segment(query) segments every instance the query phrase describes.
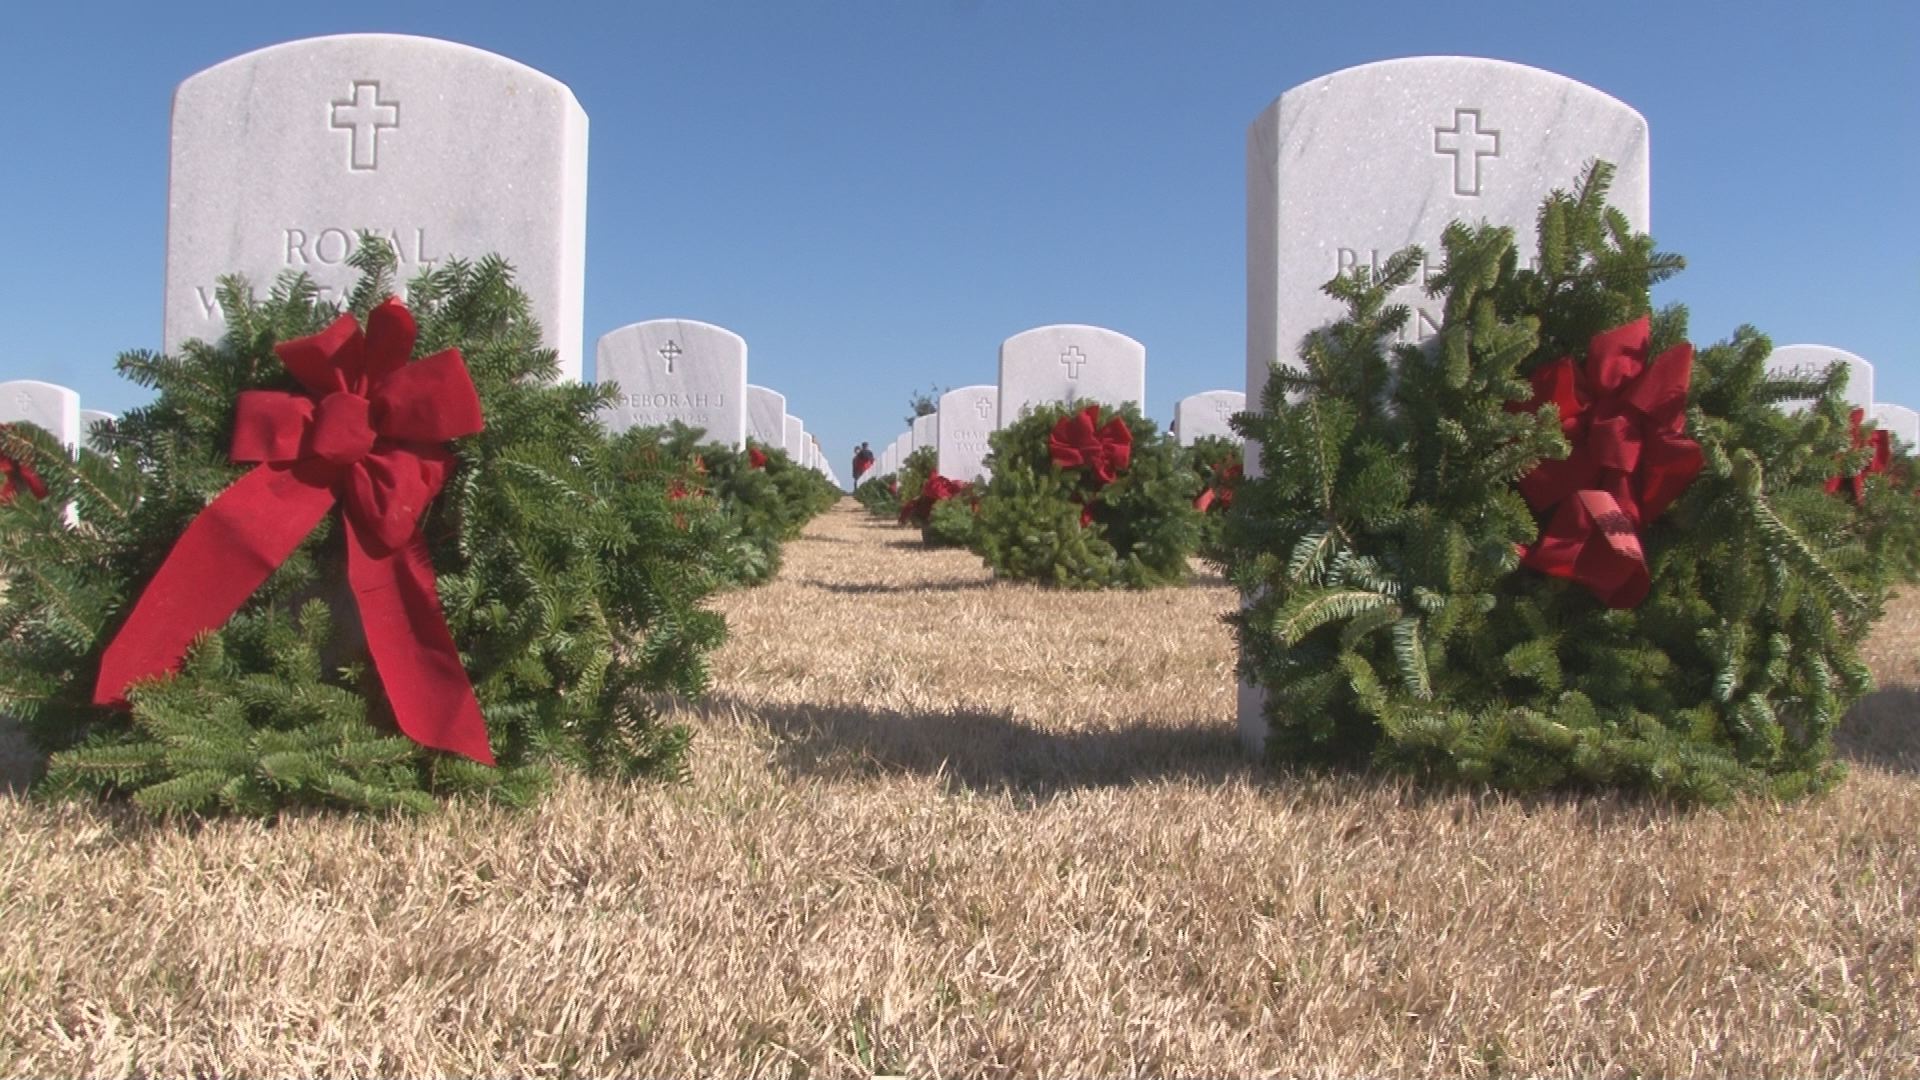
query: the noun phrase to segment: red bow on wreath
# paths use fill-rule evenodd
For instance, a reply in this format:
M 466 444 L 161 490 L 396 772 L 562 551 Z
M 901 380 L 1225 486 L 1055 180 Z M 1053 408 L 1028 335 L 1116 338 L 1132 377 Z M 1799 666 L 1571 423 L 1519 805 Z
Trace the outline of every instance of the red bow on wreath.
M 1833 476 L 1826 481 L 1825 490 L 1830 494 L 1838 493 L 1843 484 L 1850 484 L 1855 503 L 1863 500 L 1867 476 L 1886 472 L 1892 460 L 1892 451 L 1889 433 L 1885 429 L 1877 428 L 1864 437 L 1861 428 L 1865 410 L 1856 408 L 1850 414 L 1850 436 L 1852 448 L 1857 450 L 1872 446 L 1872 454 L 1859 472 L 1849 476 Z
M 1704 460 L 1699 445 L 1685 435 L 1685 409 L 1694 351 L 1690 344 L 1680 343 L 1649 362 L 1651 323 L 1644 317 L 1592 338 L 1584 371 L 1568 356 L 1535 370 L 1532 376 L 1534 398 L 1514 410 L 1535 411 L 1549 402 L 1558 405 L 1562 431 L 1572 447 L 1567 459 L 1540 462 L 1518 485 L 1535 513 L 1554 512 L 1541 538 L 1524 553 L 1522 565 L 1588 586 L 1608 607 L 1629 608 L 1642 602 L 1651 584 L 1638 531 L 1664 511 L 1698 475 Z
M 27 461 L 0 454 L 0 504 L 11 503 L 19 493 L 21 484 L 35 499 L 44 499 L 49 491 L 43 480 Z
M 924 484 L 918 497 L 902 506 L 897 519 L 901 525 L 911 521 L 924 526 L 930 521 L 931 512 L 937 503 L 964 493 L 972 485 L 958 482 L 937 473 L 931 473 Z
M 1130 464 L 1132 436 L 1123 419 L 1116 414 L 1104 426 L 1097 426 L 1099 405 L 1088 405 L 1081 412 L 1064 417 L 1057 422 L 1049 436 L 1049 450 L 1053 464 L 1062 469 L 1080 468 L 1085 470 L 1087 492 L 1082 496 L 1081 526 L 1090 525 L 1092 518 L 1091 503 L 1101 488 L 1114 481 Z
M 756 447 L 749 446 L 748 453 L 750 468 L 755 469 L 764 469 L 768 460 L 767 455 Z
M 1223 512 L 1231 509 L 1235 486 L 1242 475 L 1242 465 L 1238 462 L 1228 461 L 1216 472 L 1213 481 L 1195 499 L 1193 505 L 1197 511 L 1204 513 L 1217 503 Z
M 120 705 L 131 682 L 176 670 L 195 636 L 220 626 L 339 503 L 347 552 L 347 569 L 370 654 L 402 731 L 418 743 L 493 765 L 485 722 L 445 619 L 419 519 L 442 487 L 455 458 L 444 442 L 483 429 L 481 404 L 460 354 L 453 348 L 409 364 L 418 328 L 405 306 L 390 298 L 369 315 L 366 332 L 347 314 L 316 335 L 282 343 L 274 351 L 307 393 L 250 390 L 240 393 L 230 459 L 261 463 L 224 491 L 189 525 L 104 654 L 94 701 Z

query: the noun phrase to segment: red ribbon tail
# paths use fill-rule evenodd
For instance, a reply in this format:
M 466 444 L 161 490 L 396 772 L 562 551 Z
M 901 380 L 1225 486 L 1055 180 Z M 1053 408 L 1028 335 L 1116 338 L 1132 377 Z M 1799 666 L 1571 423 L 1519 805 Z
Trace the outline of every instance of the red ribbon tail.
M 103 705 L 125 704 L 127 686 L 139 680 L 176 671 L 196 636 L 220 627 L 300 544 L 335 503 L 331 489 L 304 481 L 288 467 L 264 464 L 247 473 L 205 508 L 186 529 L 103 654 L 93 701 Z
M 1210 487 L 1203 490 L 1196 498 L 1193 504 L 1196 510 L 1205 513 L 1214 501 L 1216 496 L 1215 490 Z
M 374 554 L 364 543 L 358 527 L 347 518 L 348 577 L 358 602 L 369 651 L 402 732 L 421 745 L 465 756 L 485 765 L 494 765 L 484 718 L 446 621 L 425 542 L 417 531 L 403 546 L 385 555 Z

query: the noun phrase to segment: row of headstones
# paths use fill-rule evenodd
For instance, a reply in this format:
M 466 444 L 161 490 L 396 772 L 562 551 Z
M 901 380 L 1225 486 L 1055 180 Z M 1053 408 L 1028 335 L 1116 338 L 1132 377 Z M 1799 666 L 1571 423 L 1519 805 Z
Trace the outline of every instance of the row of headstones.
M 899 470 L 913 451 L 925 447 L 937 447 L 937 472 L 961 483 L 987 479 L 988 437 L 1033 406 L 1082 400 L 1116 407 L 1145 401 L 1145 345 L 1123 334 L 1097 326 L 1058 324 L 1034 328 L 1004 340 L 999 351 L 998 383 L 960 387 L 942 394 L 933 412 L 919 417 L 877 453 L 874 475 L 886 478 Z M 1189 396 L 1176 404 L 1173 428 L 1183 446 L 1205 436 L 1233 437 L 1227 419 L 1245 407 L 1243 393 L 1219 389 Z
M 98 422 L 116 420 L 114 413 L 80 408 L 80 395 L 70 387 L 34 380 L 0 381 L 0 423 L 30 423 L 48 432 L 74 455 Z
M 797 464 L 816 470 L 837 486 L 838 478 L 814 435 L 806 431 L 803 420 L 787 412 L 787 397 L 777 391 L 747 383 L 748 349 L 743 337 L 719 326 L 693 320 L 661 319 L 630 324 L 601 336 L 596 347 L 597 378 L 619 384 L 619 398 L 602 416 L 615 433 L 639 426 L 664 426 L 676 421 L 704 430 L 708 439 L 739 449 L 751 440 L 767 447 L 783 448 Z

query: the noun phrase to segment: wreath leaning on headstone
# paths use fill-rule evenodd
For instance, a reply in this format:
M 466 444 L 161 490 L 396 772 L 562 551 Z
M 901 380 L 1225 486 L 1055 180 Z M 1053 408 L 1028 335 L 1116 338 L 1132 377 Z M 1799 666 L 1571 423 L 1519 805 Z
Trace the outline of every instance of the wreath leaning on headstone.
M 989 480 L 981 494 L 973 544 L 999 578 L 1070 588 L 1148 587 L 1180 583 L 1189 575 L 1188 559 L 1198 543 L 1198 515 L 1193 506 L 1200 484 L 1197 474 L 1183 464 L 1179 449 L 1131 404 L 1116 410 L 1091 403 L 1041 405 L 990 436 Z
M 306 280 L 288 276 L 259 304 L 237 278 L 221 284 L 228 331 L 218 344 L 191 342 L 176 355 L 124 354 L 118 370 L 159 394 L 116 424 L 104 453 L 36 455 L 49 497 L 0 504 L 0 559 L 7 576 L 0 612 L 0 694 L 52 757 L 44 786 L 55 791 L 121 793 L 149 811 L 269 813 L 293 805 L 428 809 L 440 795 L 478 791 L 518 801 L 532 796 L 556 761 L 615 775 L 672 776 L 682 772 L 689 731 L 662 722 L 654 704 L 660 692 L 699 693 L 725 623 L 700 605 L 725 577 L 714 553 L 732 527 L 718 512 L 670 497 L 670 483 L 626 483 L 597 412 L 612 399 L 608 389 L 553 381 L 558 369 L 504 263 L 451 261 L 411 282 L 407 306 L 391 298 L 389 245 L 365 243 L 354 259 L 363 276 L 339 313 Z M 9 433 L 1 453 L 32 453 Z
M 1542 207 L 1537 269 L 1521 269 L 1511 229 L 1454 225 L 1444 233 L 1445 269 L 1429 287 L 1447 313 L 1435 341 L 1388 348 L 1410 313 L 1387 299 L 1418 272 L 1418 249 L 1393 257 L 1375 281 L 1361 274 L 1328 283 L 1349 314 L 1306 341 L 1296 365 L 1275 365 L 1258 412 L 1235 423 L 1259 448 L 1266 475 L 1241 482 L 1226 528 L 1226 568 L 1249 602 L 1235 622 L 1241 674 L 1265 690 L 1270 750 L 1285 760 L 1386 766 L 1520 790 L 1563 784 L 1628 787 L 1704 802 L 1756 790 L 1791 796 L 1836 781 L 1829 739 L 1844 710 L 1871 682 L 1857 650 L 1902 566 L 1887 541 L 1913 521 L 1915 500 L 1873 470 L 1874 446 L 1852 435 L 1838 368 L 1823 379 L 1770 378 L 1763 366 L 1771 345 L 1751 329 L 1698 354 L 1685 340 L 1685 311 L 1650 312 L 1650 286 L 1681 267 L 1604 203 L 1610 170 L 1603 164 Z M 1816 404 L 1796 414 L 1776 405 L 1807 397 Z

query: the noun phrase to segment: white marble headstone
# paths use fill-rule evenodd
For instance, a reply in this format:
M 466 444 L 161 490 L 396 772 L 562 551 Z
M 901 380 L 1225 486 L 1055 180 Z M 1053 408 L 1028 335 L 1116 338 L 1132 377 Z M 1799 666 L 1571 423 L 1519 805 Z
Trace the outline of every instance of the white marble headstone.
M 1191 395 L 1176 403 L 1175 414 L 1179 445 L 1191 447 L 1200 437 L 1217 437 L 1240 441 L 1240 436 L 1231 429 L 1229 421 L 1234 414 L 1245 410 L 1246 395 L 1238 391 L 1214 390 Z
M 998 379 L 998 426 L 1004 427 L 1017 420 L 1024 407 L 1081 400 L 1117 407 L 1130 401 L 1144 407 L 1146 349 L 1140 342 L 1110 329 L 1076 324 L 1059 324 L 1035 328 L 1006 339 L 1000 348 Z
M 910 430 L 897 436 L 893 445 L 895 453 L 895 459 L 898 466 L 904 467 L 909 457 L 915 448 L 912 439 L 912 434 Z
M 215 295 L 218 276 L 240 272 L 263 297 L 282 271 L 306 271 L 330 298 L 339 298 L 356 276 L 346 262 L 360 230 L 376 230 L 397 252 L 399 284 L 451 255 L 473 259 L 495 252 L 511 263 L 550 345 L 557 350 L 562 379 L 581 379 L 588 119 L 567 85 L 520 63 L 470 46 L 420 36 L 352 34 L 298 40 L 243 54 L 190 77 L 175 92 L 172 120 L 164 341 L 168 352 L 190 339 L 216 340 L 225 330 Z
M 803 453 L 805 441 L 804 425 L 800 418 L 788 414 L 783 417 L 783 434 L 782 447 L 796 465 L 804 464 Z
M 1898 404 L 1876 403 L 1870 411 L 1870 416 L 1879 427 L 1898 437 L 1910 452 L 1920 447 L 1920 412 Z
M 878 460 L 877 471 L 880 476 L 891 476 L 897 468 L 895 449 L 894 445 L 888 445 L 882 451 Z
M 1343 305 L 1321 292 L 1327 280 L 1358 267 L 1375 267 L 1406 246 L 1420 244 L 1429 258 L 1420 275 L 1391 299 L 1414 309 L 1405 337 L 1417 341 L 1431 337 L 1441 320 L 1437 302 L 1425 296 L 1424 281 L 1442 266 L 1441 232 L 1454 220 L 1512 226 L 1524 260 L 1534 257 L 1539 203 L 1552 189 L 1572 190 L 1587 162 L 1602 158 L 1616 167 L 1610 200 L 1636 229 L 1650 229 L 1649 135 L 1646 122 L 1636 110 L 1592 87 L 1550 72 L 1504 61 L 1464 57 L 1412 57 L 1356 66 L 1315 79 L 1283 93 L 1248 129 L 1247 400 L 1258 403 L 1272 362 L 1295 363 L 1304 336 L 1343 315 Z M 1238 708 L 1241 740 L 1257 753 L 1267 734 L 1259 689 L 1242 684 Z M 1258 446 L 1246 447 L 1247 472 L 1259 476 Z
M 117 421 L 118 415 L 100 410 L 86 409 L 79 409 L 79 415 L 81 436 L 90 449 L 100 449 L 91 438 L 91 432 L 94 424 L 103 421 Z
M 988 442 L 990 434 L 997 429 L 998 405 L 998 388 L 990 384 L 956 388 L 942 395 L 939 402 L 938 469 L 941 475 L 960 482 L 985 481 L 989 474 L 984 463 L 990 449 Z
M 1821 377 L 1832 364 L 1838 363 L 1846 366 L 1848 379 L 1842 398 L 1857 408 L 1869 408 L 1874 400 L 1874 375 L 1872 365 L 1863 358 L 1840 349 L 1825 346 L 1801 344 L 1778 347 L 1767 358 L 1764 368 L 1771 373 L 1784 376 Z M 1810 403 L 1807 399 L 1781 402 L 1779 407 L 1796 412 Z
M 784 445 L 785 434 L 784 423 L 786 400 L 782 393 L 748 383 L 746 390 L 747 414 L 747 433 L 750 438 L 766 447 L 780 447 Z
M 51 434 L 71 452 L 76 452 L 84 432 L 80 418 L 79 396 L 77 392 L 64 386 L 35 380 L 14 380 L 0 383 L 0 423 L 25 422 L 39 426 Z
M 676 421 L 705 430 L 705 440 L 742 449 L 747 431 L 746 371 L 748 346 L 738 335 L 715 325 L 691 320 L 659 319 L 626 325 L 601 336 L 596 347 L 596 381 L 619 383 L 621 397 L 601 417 L 613 433 L 641 426 L 660 426 Z
M 939 422 L 938 412 L 916 416 L 911 426 L 913 448 L 917 450 L 923 447 L 937 447 Z

